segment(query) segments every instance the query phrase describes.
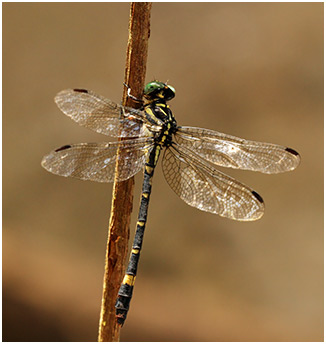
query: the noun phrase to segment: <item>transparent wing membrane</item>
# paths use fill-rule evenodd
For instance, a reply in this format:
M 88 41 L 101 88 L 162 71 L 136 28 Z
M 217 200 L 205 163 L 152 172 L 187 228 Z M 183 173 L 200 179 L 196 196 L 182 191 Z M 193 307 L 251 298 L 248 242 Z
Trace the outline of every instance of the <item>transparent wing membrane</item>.
M 290 171 L 296 168 L 300 162 L 300 155 L 293 149 L 273 144 L 250 141 L 206 129 L 178 126 L 170 108 L 166 103 L 175 96 L 175 89 L 166 83 L 155 80 L 146 85 L 143 92 L 142 109 L 138 110 L 119 105 L 91 91 L 83 89 L 68 89 L 57 94 L 55 101 L 61 111 L 77 123 L 98 133 L 110 136 L 125 138 L 118 142 L 84 143 L 65 145 L 51 152 L 42 158 L 42 166 L 50 172 L 62 176 L 101 182 L 123 181 L 133 176 L 145 166 L 140 207 L 134 240 L 128 266 L 117 296 L 115 307 L 117 323 L 122 326 L 126 319 L 132 296 L 146 225 L 153 173 L 158 161 L 160 151 L 164 150 L 162 166 L 165 179 L 175 193 L 187 204 L 200 210 L 238 221 L 253 221 L 262 217 L 264 212 L 264 202 L 261 196 L 249 187 L 216 169 L 217 166 L 256 171 L 269 174 Z M 128 96 L 135 100 L 128 85 Z
M 83 143 L 68 145 L 64 146 L 53 151 L 47 155 L 42 159 L 42 166 L 51 173 L 67 177 L 73 177 L 84 180 L 88 180 L 100 182 L 113 182 L 117 155 L 119 149 L 121 150 L 119 157 L 119 166 L 117 176 L 119 181 L 125 180 L 131 177 L 141 170 L 145 163 L 147 154 L 148 154 L 153 143 L 153 138 L 139 138 L 141 139 L 128 140 L 110 143 Z
M 117 156 L 119 151 L 119 167 L 117 175 L 118 180 L 125 180 L 136 174 L 145 164 L 153 147 L 158 144 L 165 148 L 163 163 L 163 172 L 168 183 L 178 196 L 188 204 L 199 209 L 236 220 L 247 221 L 259 219 L 264 213 L 264 200 L 252 189 L 215 169 L 213 166 L 220 166 L 272 174 L 294 170 L 300 162 L 300 155 L 293 149 L 278 145 L 246 140 L 207 129 L 178 126 L 172 114 L 165 102 L 174 96 L 174 89 L 162 83 L 156 81 L 149 84 L 145 97 L 146 101 L 142 111 L 122 106 L 91 91 L 82 89 L 68 89 L 57 94 L 55 101 L 60 109 L 69 117 L 79 124 L 104 135 L 127 138 L 127 140 L 111 143 L 95 143 L 66 145 L 52 152 L 43 158 L 42 167 L 55 174 L 100 182 L 113 182 Z
M 201 210 L 213 213 L 218 215 L 236 220 L 245 221 L 257 220 L 263 215 L 264 209 L 264 204 L 262 198 L 254 191 L 245 185 L 234 179 L 224 174 L 210 166 L 198 156 L 189 149 L 179 146 L 172 146 L 165 151 L 164 158 L 162 164 L 164 176 L 170 186 L 180 198 L 188 204 Z
M 246 140 L 207 129 L 187 127 L 179 127 L 175 135 L 175 140 L 180 146 L 191 149 L 204 159 L 216 165 L 221 166 L 247 170 L 257 171 L 269 174 L 290 171 L 296 168 L 300 161 L 300 157 L 297 152 L 290 148 L 268 143 L 264 143 Z
M 133 137 L 148 136 L 147 130 L 148 124 L 143 112 L 138 110 L 122 106 L 88 90 L 78 89 L 68 89 L 58 93 L 55 98 L 55 101 L 61 111 L 80 125 L 102 134 L 114 137 Z M 159 131 L 160 127 L 151 129 Z

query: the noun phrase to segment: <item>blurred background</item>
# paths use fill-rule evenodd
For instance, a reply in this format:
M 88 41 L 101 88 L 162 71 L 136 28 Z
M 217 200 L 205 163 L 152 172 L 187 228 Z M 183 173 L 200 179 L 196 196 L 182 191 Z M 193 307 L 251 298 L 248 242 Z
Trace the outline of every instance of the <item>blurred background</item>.
M 180 125 L 204 127 L 248 139 L 277 143 L 294 148 L 301 154 L 302 163 L 294 172 L 277 175 L 265 175 L 248 171 L 222 170 L 254 188 L 266 201 L 266 212 L 261 220 L 251 223 L 236 222 L 189 207 L 176 196 L 166 183 L 159 165 L 155 174 L 147 230 L 131 309 L 121 335 L 122 341 L 323 341 L 323 3 L 154 3 L 152 10 L 148 59 L 147 82 L 155 78 L 169 83 L 176 88 L 176 97 L 170 104 Z M 3 341 L 96 341 L 97 336 L 112 185 L 81 181 L 52 175 L 41 168 L 41 157 L 53 149 L 69 143 L 105 141 L 109 139 L 79 126 L 61 113 L 52 100 L 58 91 L 68 88 L 89 88 L 119 103 L 122 96 L 130 3 L 3 3 Z M 140 173 L 136 179 L 131 237 L 134 233 L 142 177 Z

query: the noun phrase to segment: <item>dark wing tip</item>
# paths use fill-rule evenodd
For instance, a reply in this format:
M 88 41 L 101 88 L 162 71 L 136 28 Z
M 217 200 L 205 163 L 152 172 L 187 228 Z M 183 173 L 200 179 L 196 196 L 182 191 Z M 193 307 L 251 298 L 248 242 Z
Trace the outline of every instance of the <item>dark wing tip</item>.
M 288 147 L 284 149 L 286 150 L 286 151 L 296 156 L 300 156 L 298 155 L 300 154 L 293 149 Z
M 260 203 L 264 203 L 263 198 L 257 193 L 258 192 L 252 191 L 252 193 Z
M 89 93 L 88 90 L 84 89 L 75 88 L 74 90 L 73 88 L 73 91 L 83 93 Z
M 57 152 L 71 148 L 71 145 L 65 145 L 55 150 L 55 152 Z

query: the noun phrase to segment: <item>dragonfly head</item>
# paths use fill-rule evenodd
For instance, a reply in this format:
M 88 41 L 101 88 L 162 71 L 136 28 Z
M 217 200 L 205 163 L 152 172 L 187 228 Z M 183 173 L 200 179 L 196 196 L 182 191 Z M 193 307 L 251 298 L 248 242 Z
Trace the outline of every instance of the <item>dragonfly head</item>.
M 168 85 L 165 83 L 157 81 L 152 81 L 145 86 L 144 91 L 144 97 L 149 100 L 161 99 L 162 100 L 168 101 L 175 97 L 175 90 L 172 86 Z

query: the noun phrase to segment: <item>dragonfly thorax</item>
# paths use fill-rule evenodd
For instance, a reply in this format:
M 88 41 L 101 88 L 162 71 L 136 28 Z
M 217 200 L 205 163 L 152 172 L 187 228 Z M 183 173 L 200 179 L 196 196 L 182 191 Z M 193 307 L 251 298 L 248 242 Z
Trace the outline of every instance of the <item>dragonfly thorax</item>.
M 256 191 L 218 170 L 218 166 L 248 170 L 271 174 L 290 171 L 296 168 L 300 161 L 300 156 L 294 149 L 273 144 L 250 141 L 204 128 L 178 126 L 167 102 L 176 95 L 173 87 L 158 81 L 152 81 L 144 88 L 144 101 L 141 109 L 125 107 L 85 89 L 68 89 L 57 94 L 55 101 L 60 109 L 75 122 L 94 131 L 105 135 L 124 138 L 115 142 L 69 144 L 48 153 L 42 160 L 42 166 L 50 172 L 62 176 L 102 182 L 123 181 L 132 177 L 143 168 L 144 172 L 143 185 L 136 232 L 127 269 L 119 291 L 115 307 L 117 323 L 123 325 L 126 318 L 132 296 L 147 218 L 153 176 L 161 151 L 163 151 L 162 168 L 166 181 L 177 195 L 189 205 L 201 210 L 239 221 L 252 221 L 260 218 L 264 211 L 264 203 L 262 198 Z M 127 95 L 136 100 L 141 101 L 130 94 L 130 87 Z
M 160 126 L 161 128 L 160 132 L 156 136 L 158 142 L 164 143 L 164 146 L 169 145 L 172 141 L 172 136 L 177 130 L 177 123 L 173 115 L 171 110 L 164 100 L 155 100 L 145 105 L 144 110 L 147 120 L 152 123 Z

